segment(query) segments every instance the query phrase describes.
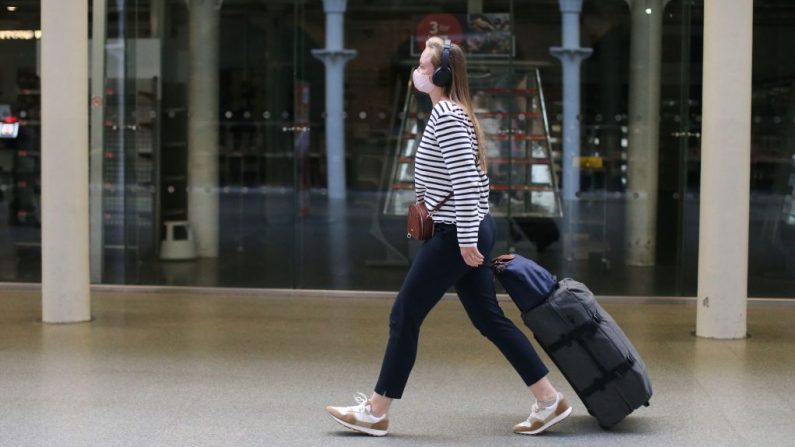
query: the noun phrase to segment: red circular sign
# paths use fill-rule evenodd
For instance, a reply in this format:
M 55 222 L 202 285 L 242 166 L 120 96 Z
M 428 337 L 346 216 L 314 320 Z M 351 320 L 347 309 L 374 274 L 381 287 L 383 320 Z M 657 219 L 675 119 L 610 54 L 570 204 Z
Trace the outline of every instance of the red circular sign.
M 462 26 L 459 20 L 455 15 L 449 14 L 431 14 L 422 18 L 416 28 L 415 41 L 418 51 L 423 51 L 425 47 L 425 41 L 432 36 L 438 36 L 443 38 L 447 38 L 455 42 L 460 42 L 462 37 Z

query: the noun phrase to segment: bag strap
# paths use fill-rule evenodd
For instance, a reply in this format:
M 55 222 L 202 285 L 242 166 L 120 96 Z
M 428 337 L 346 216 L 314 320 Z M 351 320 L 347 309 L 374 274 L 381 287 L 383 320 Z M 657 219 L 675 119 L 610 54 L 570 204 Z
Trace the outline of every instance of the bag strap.
M 429 212 L 429 214 L 433 214 L 435 212 L 445 204 L 454 194 L 454 192 L 452 192 L 447 196 L 439 203 L 432 209 Z M 479 154 L 477 154 L 475 158 L 475 165 L 477 169 L 479 165 Z
M 452 191 L 451 193 L 429 211 L 429 214 L 433 214 L 435 212 L 440 208 L 452 197 L 454 193 Z

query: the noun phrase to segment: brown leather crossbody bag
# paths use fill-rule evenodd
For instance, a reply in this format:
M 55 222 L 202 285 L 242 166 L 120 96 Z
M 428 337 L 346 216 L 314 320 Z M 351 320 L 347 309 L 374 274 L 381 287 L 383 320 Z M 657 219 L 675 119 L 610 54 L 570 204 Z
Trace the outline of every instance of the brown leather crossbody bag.
M 452 197 L 454 193 L 450 193 L 446 198 L 429 211 L 423 202 L 413 203 L 408 206 L 407 227 L 407 238 L 412 238 L 419 241 L 423 241 L 429 239 L 433 236 L 434 230 L 432 215 Z

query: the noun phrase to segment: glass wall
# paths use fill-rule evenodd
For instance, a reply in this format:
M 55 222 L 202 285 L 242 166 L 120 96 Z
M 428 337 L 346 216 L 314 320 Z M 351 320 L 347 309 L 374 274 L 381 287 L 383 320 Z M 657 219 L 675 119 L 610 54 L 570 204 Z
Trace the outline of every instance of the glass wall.
M 795 296 L 795 61 L 792 57 L 792 42 L 795 37 L 795 3 L 775 0 L 754 1 L 754 23 L 753 62 L 751 199 L 749 243 L 749 291 L 752 296 Z
M 40 36 L 40 14 L 38 1 L 22 2 L 2 2 L 0 12 L 0 282 L 39 282 L 41 266 L 40 255 L 40 113 L 40 89 L 38 71 L 38 40 Z
M 427 35 L 448 35 L 467 49 L 473 98 L 487 137 L 492 212 L 498 221 L 498 241 L 492 256 L 512 251 L 537 260 L 557 275 L 577 277 L 602 295 L 695 295 L 697 278 L 703 2 L 690 0 L 654 1 L 633 12 L 624 0 L 585 0 L 579 22 L 580 45 L 592 51 L 579 63 L 579 101 L 565 98 L 564 67 L 551 49 L 562 45 L 562 20 L 557 0 L 502 1 L 390 1 L 349 0 L 344 15 L 344 48 L 355 52 L 326 51 L 326 16 L 322 1 L 196 0 L 119 0 L 106 2 L 104 66 L 93 65 L 92 73 L 103 76 L 101 119 L 91 134 L 103 151 L 92 156 L 93 278 L 100 283 L 275 288 L 396 290 L 420 245 L 405 236 L 405 207 L 412 199 L 413 155 L 430 109 L 428 98 L 412 89 L 409 77 Z M 795 32 L 795 4 L 773 0 L 755 1 L 749 296 L 795 297 L 795 68 L 787 50 Z M 0 280 L 39 282 L 40 261 L 37 210 L 37 42 L 35 38 L 0 40 L 0 56 L 12 63 L 0 65 L 0 113 L 20 118 L 19 136 L 0 139 L 3 202 L 9 223 L 0 225 Z M 565 114 L 579 103 L 579 157 L 567 163 Z M 38 30 L 37 7 L 2 15 L 1 29 Z M 343 91 L 343 132 L 335 131 L 334 94 Z M 339 59 L 347 59 L 341 84 L 326 74 Z M 344 170 L 328 161 L 342 142 Z M 328 184 L 343 180 L 344 198 Z

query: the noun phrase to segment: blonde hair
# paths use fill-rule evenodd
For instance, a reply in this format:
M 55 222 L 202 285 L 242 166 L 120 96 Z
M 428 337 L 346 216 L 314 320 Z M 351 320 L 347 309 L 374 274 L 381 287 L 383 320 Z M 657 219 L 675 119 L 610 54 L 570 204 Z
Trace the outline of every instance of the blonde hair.
M 449 67 L 452 74 L 451 79 L 451 83 L 443 88 L 445 95 L 464 109 L 473 124 L 475 131 L 478 150 L 478 155 L 480 167 L 483 172 L 486 172 L 487 168 L 485 153 L 485 137 L 478 120 L 475 115 L 470 94 L 469 87 L 465 55 L 462 49 L 456 43 L 451 43 L 450 47 L 449 62 Z M 433 50 L 431 61 L 434 67 L 438 67 L 441 63 L 444 42 L 441 38 L 433 36 L 426 41 L 426 47 Z

